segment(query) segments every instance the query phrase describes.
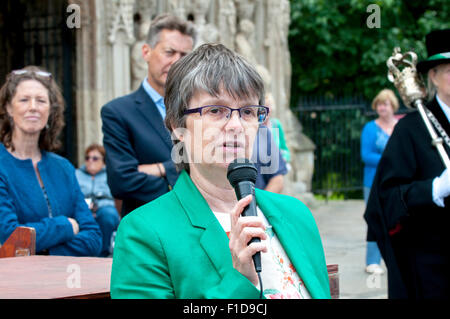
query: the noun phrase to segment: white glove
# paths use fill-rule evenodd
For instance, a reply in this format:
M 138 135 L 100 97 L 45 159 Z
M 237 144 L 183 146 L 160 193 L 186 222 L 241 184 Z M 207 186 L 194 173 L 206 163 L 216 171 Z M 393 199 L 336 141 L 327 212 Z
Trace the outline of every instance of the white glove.
M 446 168 L 441 175 L 433 180 L 432 186 L 432 190 L 433 200 L 438 206 L 443 207 L 445 206 L 444 201 L 445 198 L 450 195 L 450 171 Z

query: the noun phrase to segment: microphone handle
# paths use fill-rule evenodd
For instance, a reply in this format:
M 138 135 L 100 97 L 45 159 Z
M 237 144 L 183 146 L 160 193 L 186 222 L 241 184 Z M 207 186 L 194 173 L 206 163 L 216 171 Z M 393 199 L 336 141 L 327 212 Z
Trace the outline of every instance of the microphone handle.
M 257 210 L 255 198 L 254 188 L 254 184 L 248 181 L 244 181 L 237 184 L 235 188 L 236 195 L 239 200 L 249 195 L 252 195 L 252 200 L 249 204 L 243 211 L 242 216 L 257 216 Z M 262 269 L 261 264 L 261 257 L 259 251 L 252 256 L 254 263 L 256 272 L 261 272 Z M 260 238 L 255 237 L 250 240 L 249 243 L 260 242 Z

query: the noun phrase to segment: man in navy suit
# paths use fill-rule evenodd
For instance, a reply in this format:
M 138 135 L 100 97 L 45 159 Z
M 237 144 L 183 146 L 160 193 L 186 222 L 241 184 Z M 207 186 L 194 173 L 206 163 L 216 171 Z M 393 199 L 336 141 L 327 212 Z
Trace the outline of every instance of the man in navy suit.
M 109 186 L 114 197 L 123 200 L 121 213 L 122 217 L 138 207 L 166 193 L 176 182 L 178 174 L 171 158 L 172 142 L 170 135 L 164 124 L 165 112 L 164 97 L 167 74 L 171 66 L 182 57 L 192 51 L 196 36 L 194 28 L 191 23 L 171 15 L 164 14 L 157 17 L 152 21 L 146 41 L 142 48 L 142 54 L 148 66 L 148 75 L 143 81 L 138 90 L 128 95 L 114 99 L 102 107 L 101 114 L 103 135 L 103 143 L 106 150 L 106 166 Z

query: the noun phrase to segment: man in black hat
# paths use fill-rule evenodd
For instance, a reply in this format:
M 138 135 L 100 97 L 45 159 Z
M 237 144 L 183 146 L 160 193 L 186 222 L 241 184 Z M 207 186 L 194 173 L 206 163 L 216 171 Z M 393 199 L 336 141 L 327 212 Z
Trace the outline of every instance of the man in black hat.
M 369 228 L 369 233 L 375 237 L 369 239 L 377 241 L 388 270 L 388 298 L 450 298 L 450 238 L 449 234 L 450 216 L 450 173 L 445 167 L 436 148 L 432 145 L 430 135 L 419 113 L 415 111 L 402 118 L 396 126 L 380 161 L 364 216 Z M 450 154 L 450 73 L 450 29 L 430 32 L 426 37 L 426 45 L 429 56 L 426 60 L 419 62 L 417 66 L 418 71 L 428 75 L 429 91 L 429 101 L 426 106 L 434 116 L 442 128 L 438 134 L 449 142 L 444 144 L 446 151 Z

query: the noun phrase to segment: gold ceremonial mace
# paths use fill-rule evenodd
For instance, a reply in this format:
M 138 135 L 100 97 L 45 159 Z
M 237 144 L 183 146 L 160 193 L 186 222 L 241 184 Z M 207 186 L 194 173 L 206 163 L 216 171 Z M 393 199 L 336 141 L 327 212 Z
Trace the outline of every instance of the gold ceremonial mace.
M 417 108 L 431 136 L 432 144 L 436 147 L 441 158 L 446 168 L 450 168 L 450 160 L 448 155 L 443 146 L 443 139 L 437 135 L 426 113 L 425 100 L 427 95 L 425 87 L 416 69 L 417 59 L 417 55 L 411 51 L 402 54 L 400 48 L 396 47 L 391 57 L 387 60 L 388 72 L 388 77 L 389 81 L 393 82 L 399 93 L 405 105 L 410 108 Z M 404 67 L 402 71 L 399 70 L 399 65 Z

